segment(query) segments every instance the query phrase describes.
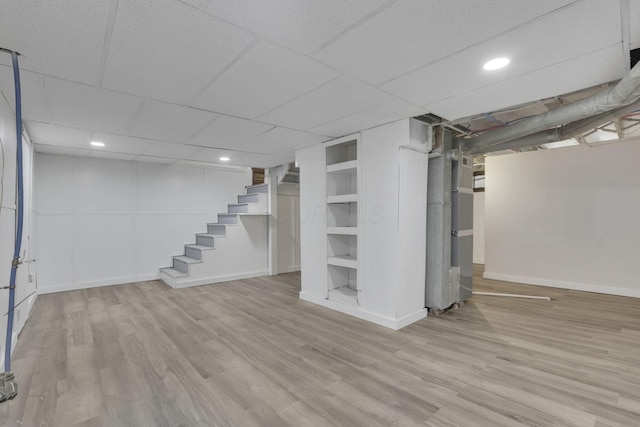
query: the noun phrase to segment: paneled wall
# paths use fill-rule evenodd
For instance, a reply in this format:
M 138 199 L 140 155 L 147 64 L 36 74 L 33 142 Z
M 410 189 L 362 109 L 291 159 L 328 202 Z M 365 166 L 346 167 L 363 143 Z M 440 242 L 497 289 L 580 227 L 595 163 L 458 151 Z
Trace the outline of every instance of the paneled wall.
M 638 222 L 640 215 L 640 140 L 636 139 L 597 147 L 577 146 L 486 158 L 486 253 L 485 276 L 495 279 L 605 293 L 640 297 L 640 283 L 638 276 L 640 229 Z
M 216 222 L 217 212 L 227 212 L 227 203 L 236 203 L 236 195 L 244 193 L 244 186 L 251 184 L 250 168 L 221 169 L 190 167 L 66 156 L 38 153 L 36 157 L 35 198 L 39 239 L 40 292 L 44 293 L 155 279 L 159 267 L 171 266 L 171 256 L 182 254 L 184 244 L 195 242 L 195 233 L 206 232 L 206 222 Z

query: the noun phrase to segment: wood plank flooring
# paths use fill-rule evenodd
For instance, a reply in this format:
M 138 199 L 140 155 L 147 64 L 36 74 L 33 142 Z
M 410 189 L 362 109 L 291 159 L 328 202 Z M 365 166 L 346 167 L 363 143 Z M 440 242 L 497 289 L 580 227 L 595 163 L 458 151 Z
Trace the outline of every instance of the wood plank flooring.
M 432 316 L 396 332 L 299 300 L 299 273 L 176 290 L 154 281 L 40 296 L 20 337 L 12 364 L 19 382 L 19 397 L 0 406 L 0 426 L 369 426 L 598 426 L 640 426 L 640 300 L 572 291 L 511 284 L 483 279 L 477 266 L 476 290 L 550 296 L 552 301 L 475 296 L 461 308 L 436 317 Z

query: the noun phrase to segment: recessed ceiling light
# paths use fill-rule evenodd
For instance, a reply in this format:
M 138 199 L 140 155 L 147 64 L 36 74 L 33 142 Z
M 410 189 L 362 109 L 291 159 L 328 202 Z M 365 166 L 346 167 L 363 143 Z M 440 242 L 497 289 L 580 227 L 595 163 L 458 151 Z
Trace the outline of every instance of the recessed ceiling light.
M 231 159 L 228 157 L 220 157 L 219 160 L 225 162 L 229 161 Z
M 103 147 L 106 145 L 102 142 L 94 141 L 92 141 L 91 140 L 90 145 L 97 147 Z
M 499 58 L 493 59 L 485 63 L 483 67 L 486 70 L 496 70 L 502 68 L 506 66 L 510 63 L 510 59 L 509 59 L 505 57 L 503 57 Z

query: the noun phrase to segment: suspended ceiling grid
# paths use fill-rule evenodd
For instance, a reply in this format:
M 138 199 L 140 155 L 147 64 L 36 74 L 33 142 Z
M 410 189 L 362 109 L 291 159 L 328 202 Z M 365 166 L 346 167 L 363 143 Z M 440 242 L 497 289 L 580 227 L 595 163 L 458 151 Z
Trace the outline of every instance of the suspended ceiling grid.
M 217 163 L 220 156 L 230 156 L 232 164 L 265 167 L 289 162 L 297 148 L 395 120 L 430 113 L 452 120 L 566 93 L 619 79 L 629 70 L 629 49 L 640 47 L 640 4 L 626 0 L 495 0 L 480 2 L 469 0 L 322 0 L 303 2 L 295 0 L 121 0 L 99 1 L 67 0 L 7 0 L 0 5 L 0 46 L 21 52 L 25 125 L 39 151 L 166 163 L 182 159 Z M 12 103 L 13 85 L 8 55 L 0 55 L 0 88 Z M 512 65 L 493 74 L 482 71 L 481 64 L 496 56 L 510 56 Z M 91 139 L 106 143 L 103 149 L 89 148 Z

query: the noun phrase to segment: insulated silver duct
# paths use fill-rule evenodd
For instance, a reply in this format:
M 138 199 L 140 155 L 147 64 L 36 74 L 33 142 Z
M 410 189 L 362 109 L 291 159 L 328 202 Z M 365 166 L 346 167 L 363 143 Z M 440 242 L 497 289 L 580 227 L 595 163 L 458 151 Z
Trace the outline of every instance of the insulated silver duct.
M 545 113 L 521 121 L 517 123 L 482 135 L 465 141 L 463 147 L 464 151 L 476 151 L 539 132 L 547 129 L 593 116 L 625 106 L 637 101 L 640 96 L 640 63 L 637 63 L 624 78 L 613 87 L 599 92 L 592 96 Z
M 517 149 L 546 144 L 547 143 L 561 141 L 575 137 L 593 129 L 598 126 L 640 109 L 640 101 L 637 101 L 632 104 L 590 117 L 567 124 L 563 126 L 531 134 L 514 140 L 510 140 L 483 148 L 479 148 L 472 144 L 470 154 L 485 154 L 491 152 L 512 149 Z

